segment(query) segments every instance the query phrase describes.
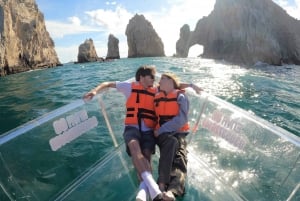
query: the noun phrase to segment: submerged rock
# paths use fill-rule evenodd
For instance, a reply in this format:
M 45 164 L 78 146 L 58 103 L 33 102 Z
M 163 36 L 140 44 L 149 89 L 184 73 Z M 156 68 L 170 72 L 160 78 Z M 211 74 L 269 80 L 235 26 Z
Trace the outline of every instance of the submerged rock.
M 189 31 L 188 25 L 183 26 L 180 33 L 180 38 L 177 42 L 176 47 L 176 56 L 181 57 L 187 57 L 189 48 L 196 44 L 204 45 L 203 57 L 224 60 L 234 63 L 240 64 L 253 65 L 258 61 L 275 65 L 279 65 L 286 63 L 300 65 L 300 22 L 290 16 L 280 7 L 272 1 L 268 0 L 216 0 L 214 8 L 210 15 L 199 20 L 194 31 Z

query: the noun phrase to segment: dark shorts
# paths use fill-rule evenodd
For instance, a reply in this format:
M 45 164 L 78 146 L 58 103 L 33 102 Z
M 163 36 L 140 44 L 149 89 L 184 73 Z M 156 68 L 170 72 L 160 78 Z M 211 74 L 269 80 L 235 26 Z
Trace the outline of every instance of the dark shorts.
M 126 151 L 130 157 L 131 155 L 129 149 L 127 145 L 132 139 L 135 139 L 140 142 L 139 143 L 142 151 L 145 150 L 150 150 L 154 155 L 155 151 L 156 139 L 153 134 L 153 131 L 140 132 L 138 128 L 130 126 L 125 126 L 123 137 L 126 144 Z

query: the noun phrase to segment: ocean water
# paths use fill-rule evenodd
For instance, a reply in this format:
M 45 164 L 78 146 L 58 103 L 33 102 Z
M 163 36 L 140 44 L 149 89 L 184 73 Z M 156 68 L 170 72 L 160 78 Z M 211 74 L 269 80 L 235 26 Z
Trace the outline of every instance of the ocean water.
M 10 130 L 51 111 L 81 98 L 83 94 L 104 81 L 123 80 L 133 77 L 137 68 L 141 65 L 149 64 L 157 67 L 158 72 L 172 71 L 179 75 L 183 82 L 193 82 L 202 87 L 205 91 L 234 104 L 300 137 L 300 80 L 300 66 L 291 65 L 287 66 L 263 66 L 252 68 L 243 67 L 209 59 L 193 58 L 182 59 L 165 57 L 167 58 L 145 58 L 123 59 L 110 62 L 78 64 L 67 64 L 61 67 L 33 71 L 0 78 L 1 87 L 0 102 L 0 135 Z M 78 200 L 83 196 L 82 200 L 96 200 L 97 196 L 115 197 L 107 200 L 122 200 L 123 197 L 134 196 L 133 192 L 137 189 L 137 183 L 130 159 L 125 153 L 123 148 L 115 151 L 109 135 L 88 135 L 79 139 L 62 152 L 53 153 L 48 150 L 49 145 L 38 143 L 40 139 L 45 139 L 50 127 L 43 127 L 31 133 L 31 137 L 21 136 L 19 141 L 5 144 L 1 146 L 0 161 L 1 170 L 7 169 L 15 174 L 19 185 L 25 190 L 36 195 L 36 199 L 30 197 L 26 200 L 49 200 L 50 192 L 59 192 L 66 182 L 71 181 L 80 173 L 93 164 L 98 157 L 102 159 L 100 169 L 90 182 L 96 185 L 92 187 L 83 182 L 67 200 Z M 283 195 L 277 193 L 277 178 L 287 175 L 297 180 L 299 167 L 299 163 L 293 162 L 299 160 L 299 153 L 294 151 L 289 145 L 283 146 L 271 138 L 263 137 L 262 146 L 268 145 L 266 149 L 266 157 L 262 157 L 259 149 L 246 155 L 222 150 L 210 144 L 211 137 L 206 136 L 205 132 L 201 132 L 199 144 L 191 147 L 195 155 L 205 161 L 220 165 L 222 175 L 227 178 L 237 178 L 241 172 L 245 180 L 245 187 L 240 183 L 242 193 L 247 196 L 247 200 L 282 200 Z M 211 193 L 222 186 L 209 179 L 195 179 L 190 176 L 188 184 L 188 192 L 182 200 L 231 200 L 230 194 L 220 194 L 218 199 L 211 199 L 206 196 L 206 191 Z M 198 164 L 190 168 L 191 175 L 199 175 L 208 176 L 211 170 L 191 160 L 189 164 Z M 110 120 L 119 120 L 123 111 L 113 103 L 107 107 Z M 117 141 L 122 142 L 120 125 L 112 125 L 117 131 Z M 258 181 L 249 188 L 248 183 L 257 173 Z M 283 155 L 290 159 L 289 163 L 282 164 L 280 159 Z M 105 190 L 94 198 L 94 194 L 102 185 Z M 119 102 L 125 100 L 107 96 L 108 100 Z M 0 200 L 10 200 L 0 191 Z M 249 171 L 263 163 L 258 172 Z M 114 185 L 112 181 L 118 181 L 114 188 L 104 188 L 110 185 Z M 3 170 L 0 174 L 4 179 L 8 174 Z M 120 194 L 119 189 L 125 186 L 127 190 Z M 292 171 L 287 171 L 293 166 L 297 167 Z M 157 168 L 157 157 L 153 166 Z M 128 186 L 128 180 L 132 180 L 132 185 Z M 283 193 L 289 195 L 291 189 Z M 29 188 L 34 185 L 35 191 Z M 220 167 L 213 167 L 216 171 Z M 196 185 L 200 189 L 193 189 Z M 274 157 L 279 160 L 272 161 Z M 15 182 L 9 182 L 14 186 Z M 299 192 L 295 198 L 299 198 Z
M 233 65 L 220 61 L 198 58 L 186 58 L 186 59 L 166 57 L 142 58 L 122 59 L 109 62 L 97 63 L 69 64 L 59 67 L 33 71 L 8 76 L 0 78 L 0 135 L 18 126 L 66 104 L 81 98 L 83 94 L 104 81 L 125 80 L 134 76 L 136 69 L 141 65 L 155 65 L 159 72 L 171 71 L 176 73 L 180 77 L 182 82 L 192 82 L 198 84 L 206 91 L 212 94 L 236 105 L 300 137 L 300 66 L 293 65 L 279 66 L 273 66 L 263 65 L 259 67 L 244 67 Z

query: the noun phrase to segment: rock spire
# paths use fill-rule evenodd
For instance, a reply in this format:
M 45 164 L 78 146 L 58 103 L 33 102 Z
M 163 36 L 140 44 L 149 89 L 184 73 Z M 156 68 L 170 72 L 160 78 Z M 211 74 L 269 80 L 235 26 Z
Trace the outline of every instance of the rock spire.
M 119 41 L 114 35 L 110 34 L 108 38 L 108 50 L 107 54 L 106 59 L 120 59 L 119 48 Z
M 92 39 L 86 39 L 84 43 L 83 43 L 79 46 L 78 51 L 77 63 L 94 62 L 102 60 L 102 59 L 97 56 L 96 50 Z
M 126 32 L 128 48 L 128 57 L 146 57 L 165 56 L 163 43 L 161 39 L 156 32 L 150 22 L 146 20 L 144 16 L 136 14 L 132 19 L 130 19 L 128 26 L 127 24 Z

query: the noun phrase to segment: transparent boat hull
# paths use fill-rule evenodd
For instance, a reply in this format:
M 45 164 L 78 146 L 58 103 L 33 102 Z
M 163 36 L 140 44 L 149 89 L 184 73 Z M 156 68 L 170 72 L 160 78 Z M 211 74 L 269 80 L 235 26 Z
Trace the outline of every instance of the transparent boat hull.
M 124 113 L 124 97 L 113 90 L 108 90 L 86 103 L 81 100 L 76 101 L 43 116 L 2 135 L 0 139 L 0 200 L 64 200 L 68 201 L 83 200 L 89 201 L 100 200 L 134 200 L 138 186 L 137 178 L 130 159 L 126 153 L 122 138 Z M 190 110 L 190 117 L 191 131 L 187 138 L 188 142 L 188 176 L 186 186 L 186 194 L 178 200 L 265 200 L 300 200 L 299 188 L 300 184 L 300 141 L 298 137 L 226 102 L 208 94 L 204 93 L 197 95 L 187 89 L 191 105 Z M 154 176 L 157 177 L 156 167 L 158 162 L 159 152 L 158 148 L 153 160 Z

